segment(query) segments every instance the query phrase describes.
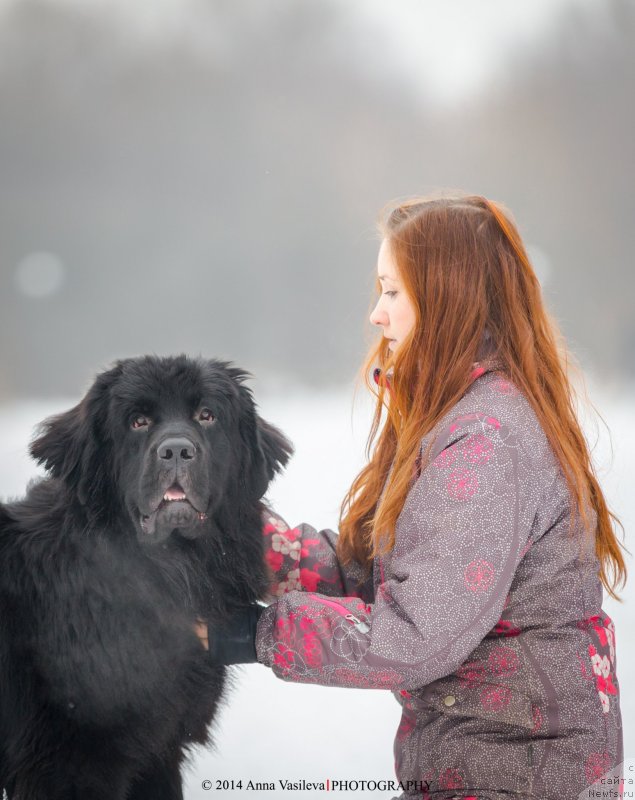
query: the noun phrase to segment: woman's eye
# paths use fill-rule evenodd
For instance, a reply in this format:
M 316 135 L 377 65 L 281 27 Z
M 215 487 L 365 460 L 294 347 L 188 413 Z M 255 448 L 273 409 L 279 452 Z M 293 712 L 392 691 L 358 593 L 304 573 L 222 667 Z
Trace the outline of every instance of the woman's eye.
M 149 426 L 150 422 L 149 418 L 143 415 L 139 415 L 134 417 L 132 421 L 131 426 L 133 429 L 137 429 L 144 428 Z
M 384 292 L 385 295 L 391 297 L 391 298 L 395 296 L 397 293 L 397 291 L 395 290 L 392 290 Z
M 211 424 L 215 421 L 215 417 L 211 411 L 207 408 L 202 408 L 198 415 L 199 422 Z

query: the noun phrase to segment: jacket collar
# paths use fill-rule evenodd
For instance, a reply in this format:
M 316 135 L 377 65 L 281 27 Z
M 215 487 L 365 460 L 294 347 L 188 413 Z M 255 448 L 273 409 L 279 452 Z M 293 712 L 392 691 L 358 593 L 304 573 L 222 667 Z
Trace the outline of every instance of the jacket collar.
M 473 381 L 488 373 L 502 369 L 502 363 L 494 356 L 489 356 L 473 363 L 470 376 L 472 381 Z M 376 384 L 378 384 L 382 373 L 381 368 L 377 367 L 373 370 L 373 379 Z M 390 372 L 387 374 L 388 382 L 390 381 L 391 374 Z
M 472 363 L 472 371 L 470 375 L 472 381 L 473 381 L 488 373 L 503 369 L 502 361 L 501 363 L 495 356 L 491 356 Z

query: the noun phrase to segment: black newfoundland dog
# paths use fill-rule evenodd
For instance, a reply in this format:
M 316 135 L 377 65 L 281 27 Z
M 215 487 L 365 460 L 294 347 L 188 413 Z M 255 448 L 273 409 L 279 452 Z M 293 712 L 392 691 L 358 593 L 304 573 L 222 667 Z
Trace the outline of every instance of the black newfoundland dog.
M 208 729 L 223 690 L 225 668 L 214 664 L 193 630 L 198 617 L 220 628 L 234 611 L 265 596 L 268 586 L 261 532 L 261 499 L 275 473 L 287 462 L 292 447 L 281 433 L 258 417 L 250 392 L 243 384 L 246 374 L 224 362 L 197 360 L 181 357 L 128 359 L 99 375 L 83 400 L 71 410 L 45 421 L 30 451 L 51 475 L 31 487 L 25 500 L 0 506 L 0 782 L 12 800 L 170 800 L 182 797 L 180 769 L 188 744 L 209 742 Z

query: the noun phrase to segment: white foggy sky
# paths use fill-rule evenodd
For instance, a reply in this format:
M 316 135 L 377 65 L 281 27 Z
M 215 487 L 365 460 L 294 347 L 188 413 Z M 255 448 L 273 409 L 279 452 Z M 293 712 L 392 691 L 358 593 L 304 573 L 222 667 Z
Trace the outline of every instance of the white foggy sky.
M 598 25 L 603 3 L 591 0 L 437 0 L 321 0 L 339 9 L 348 35 L 355 38 L 363 53 L 366 44 L 369 70 L 376 72 L 386 64 L 393 69 L 397 66 L 427 93 L 439 101 L 453 102 L 473 93 L 488 80 L 504 74 L 509 55 L 548 38 L 559 18 L 573 7 L 593 15 Z M 87 14 L 93 10 L 116 16 L 131 36 L 138 35 L 147 46 L 175 36 L 190 38 L 194 46 L 227 46 L 220 30 L 201 30 L 199 14 L 214 8 L 207 0 L 102 0 L 47 0 L 51 3 L 76 7 L 79 13 Z M 254 15 L 274 15 L 288 0 L 264 0 L 252 6 Z M 0 0 L 0 9 L 5 10 L 21 0 Z

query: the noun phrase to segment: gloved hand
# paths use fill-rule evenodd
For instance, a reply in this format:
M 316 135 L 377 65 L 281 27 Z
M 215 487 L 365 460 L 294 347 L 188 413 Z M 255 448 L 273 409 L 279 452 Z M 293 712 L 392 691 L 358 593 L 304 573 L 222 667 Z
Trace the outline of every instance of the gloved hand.
M 257 662 L 255 643 L 256 626 L 259 618 L 265 607 L 258 605 L 250 605 L 241 608 L 231 616 L 225 625 L 221 626 L 207 627 L 207 636 L 203 635 L 205 626 L 203 622 L 197 625 L 197 632 L 203 643 L 207 642 L 210 658 L 215 664 L 222 665 L 253 663 Z

